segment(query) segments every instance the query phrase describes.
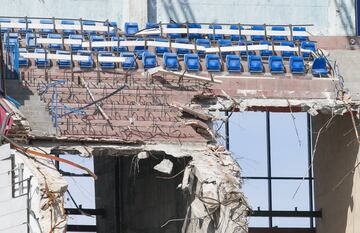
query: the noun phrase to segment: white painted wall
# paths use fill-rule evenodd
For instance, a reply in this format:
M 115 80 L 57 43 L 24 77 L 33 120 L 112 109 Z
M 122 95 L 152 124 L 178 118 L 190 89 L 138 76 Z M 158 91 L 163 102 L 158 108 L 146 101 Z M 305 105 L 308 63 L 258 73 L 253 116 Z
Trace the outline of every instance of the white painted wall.
M 9 144 L 0 147 L 0 151 L 1 155 L 0 160 L 0 221 L 0 233 L 27 233 L 27 195 L 12 198 L 12 177 L 11 170 L 12 170 Z M 37 180 L 34 176 L 31 181 L 31 187 L 30 191 L 31 195 L 30 203 L 31 209 L 34 213 L 39 213 L 40 209 L 40 193 Z M 36 233 L 42 233 L 35 218 L 31 216 L 30 221 L 31 232 Z M 33 175 L 29 169 L 24 165 L 23 176 L 24 180 Z M 24 163 L 21 156 L 15 156 L 15 165 L 18 166 Z M 26 183 L 24 183 L 24 191 L 26 192 Z M 19 194 L 19 189 L 16 193 Z M 19 179 L 15 180 L 19 182 Z

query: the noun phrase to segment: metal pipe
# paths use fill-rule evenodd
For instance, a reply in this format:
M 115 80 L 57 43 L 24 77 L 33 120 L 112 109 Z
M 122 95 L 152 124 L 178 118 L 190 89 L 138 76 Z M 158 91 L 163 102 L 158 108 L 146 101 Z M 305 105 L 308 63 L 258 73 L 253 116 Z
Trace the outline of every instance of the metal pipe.
M 230 150 L 229 139 L 229 112 L 227 111 L 225 111 L 225 115 L 227 118 L 226 122 L 225 123 L 225 139 L 226 149 L 229 150 Z
M 270 125 L 270 114 L 268 110 L 266 113 L 266 132 L 267 150 L 267 167 L 268 185 L 268 209 L 271 213 L 272 211 L 272 182 L 271 175 L 272 177 L 271 166 L 271 144 Z M 269 216 L 269 227 L 272 227 L 273 225 L 272 216 Z
M 311 118 L 310 114 L 307 113 L 307 128 L 308 152 L 308 164 L 309 172 L 308 170 L 309 190 L 309 210 L 312 211 L 314 210 L 313 201 L 313 181 L 312 162 L 312 129 Z M 313 217 L 310 217 L 310 227 L 313 228 L 314 226 L 314 221 Z

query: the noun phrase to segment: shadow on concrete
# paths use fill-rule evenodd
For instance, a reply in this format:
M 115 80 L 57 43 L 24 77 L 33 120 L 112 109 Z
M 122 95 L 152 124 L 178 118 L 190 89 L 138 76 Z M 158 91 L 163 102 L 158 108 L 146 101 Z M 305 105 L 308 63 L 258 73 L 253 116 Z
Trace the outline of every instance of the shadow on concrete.
M 357 157 L 359 152 L 359 145 L 357 142 L 353 128 L 351 117 L 347 115 L 335 117 L 331 125 L 320 135 L 314 160 L 314 168 L 315 204 L 317 210 L 321 209 L 323 214 L 323 218 L 317 220 L 317 233 L 346 233 L 348 218 L 352 218 L 355 216 L 348 216 L 348 212 L 353 212 L 354 204 L 354 199 L 352 195 L 353 191 L 354 172 L 352 171 L 357 161 Z M 313 118 L 313 138 L 316 139 L 317 133 L 320 129 L 330 117 L 329 115 L 320 115 Z M 359 124 L 358 120 L 355 124 Z
M 163 6 L 166 15 L 169 20 L 169 22 L 172 21 L 182 23 L 186 22 L 191 23 L 195 22 L 195 16 L 192 9 L 191 8 L 189 2 L 186 0 L 160 0 Z M 152 9 L 155 5 L 156 7 L 152 11 L 156 11 L 156 17 L 154 17 L 154 13 L 152 12 L 149 15 L 152 20 L 158 18 L 159 14 L 159 9 L 157 8 L 159 1 L 158 3 L 159 0 L 150 0 L 148 1 L 152 3 L 151 7 Z
M 182 219 L 186 214 L 187 201 L 181 189 L 176 188 L 182 181 L 182 171 L 188 162 L 185 158 L 179 159 L 160 153 L 151 153 L 150 158 L 138 160 L 132 155 L 127 156 L 123 155 L 115 156 L 95 156 L 94 161 L 95 173 L 99 176 L 95 186 L 96 200 L 96 208 L 104 208 L 106 212 L 106 217 L 97 217 L 97 222 L 98 232 L 115 233 L 131 233 L 135 232 L 150 233 L 168 233 L 181 232 L 183 221 L 177 221 L 171 222 L 162 228 L 161 226 L 171 219 Z M 168 159 L 172 161 L 174 165 L 171 175 L 162 174 L 152 168 L 164 159 Z M 173 174 L 181 174 L 176 176 Z
M 358 0 L 354 1 L 356 0 L 352 1 L 334 1 L 336 6 L 337 12 L 340 18 L 341 24 L 344 29 L 346 36 L 350 37 L 350 39 L 355 36 L 356 36 L 356 30 L 357 32 L 356 26 L 358 26 L 354 22 L 351 16 L 355 16 L 355 20 L 357 20 L 356 17 L 356 9 L 355 2 Z M 351 50 L 355 50 L 360 44 L 358 39 L 354 39 L 353 41 L 352 39 L 349 47 Z M 349 9 L 354 9 L 354 11 L 350 12 Z

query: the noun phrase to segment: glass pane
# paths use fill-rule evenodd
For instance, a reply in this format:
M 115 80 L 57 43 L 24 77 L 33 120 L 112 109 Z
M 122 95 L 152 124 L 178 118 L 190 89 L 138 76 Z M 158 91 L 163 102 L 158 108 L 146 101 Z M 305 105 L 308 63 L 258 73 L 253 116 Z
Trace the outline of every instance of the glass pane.
M 271 148 L 272 170 L 272 176 L 295 176 L 302 177 L 307 175 L 308 148 L 307 137 L 307 120 L 306 113 L 294 113 L 295 120 L 293 121 L 292 115 L 289 113 L 271 113 L 270 116 Z
M 265 113 L 259 112 L 242 112 L 240 113 L 233 113 L 230 119 L 230 150 L 233 154 L 242 168 L 242 176 L 266 176 L 267 172 L 266 163 L 266 140 Z
M 273 180 L 272 183 L 273 210 L 295 210 L 295 207 L 297 207 L 299 211 L 309 211 L 309 188 L 307 180 L 301 181 L 302 180 L 290 181 L 289 180 L 283 181 L 277 180 Z M 297 194 L 294 196 L 295 192 Z

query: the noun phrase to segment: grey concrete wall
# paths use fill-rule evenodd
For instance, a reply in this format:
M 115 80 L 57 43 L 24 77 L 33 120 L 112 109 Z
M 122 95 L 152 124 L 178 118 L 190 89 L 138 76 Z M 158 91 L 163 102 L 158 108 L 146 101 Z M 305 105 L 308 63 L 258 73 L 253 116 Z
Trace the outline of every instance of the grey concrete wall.
M 48 0 L 0 0 L 0 15 L 5 16 L 17 16 L 21 17 L 25 16 L 40 17 L 78 18 L 98 20 L 104 20 L 108 19 L 111 21 L 116 21 L 122 26 L 124 22 L 130 21 L 131 22 L 139 22 L 140 26 L 144 27 L 147 20 L 147 0 L 134 0 L 130 1 L 124 0 Z
M 349 90 L 353 100 L 360 100 L 360 84 L 359 80 L 360 74 L 360 70 L 356 67 L 360 67 L 360 54 L 358 50 L 331 50 L 333 51 L 329 51 L 330 55 L 329 59 L 336 62 L 337 63 L 339 67 L 340 75 L 343 76 L 344 80 L 344 86 Z
M 360 221 L 358 221 L 360 214 L 360 172 L 359 168 L 353 169 L 359 161 L 359 145 L 356 139 L 352 123 L 351 118 L 348 114 L 347 116 L 338 116 L 333 119 L 327 128 L 325 128 L 320 135 L 314 160 L 315 192 L 315 199 L 316 209 L 321 209 L 323 213 L 323 218 L 317 220 L 317 233 L 358 233 L 360 228 Z M 313 118 L 314 132 L 314 141 L 317 133 L 320 129 L 331 116 L 326 115 L 321 115 Z M 359 124 L 358 119 L 356 124 Z
M 229 0 L 218 1 L 202 0 L 149 0 L 149 7 L 153 7 L 149 14 L 149 19 L 153 21 L 159 21 L 168 22 L 170 18 L 179 22 L 203 22 L 210 23 L 214 22 L 225 23 L 283 24 L 316 24 L 310 31 L 316 35 L 355 35 L 355 0 L 292 0 Z
M 55 17 L 78 18 L 101 20 L 105 20 L 107 19 L 120 22 L 122 18 L 122 0 L 48 0 L 0 0 L 0 15 L 7 16 L 22 16 L 45 17 Z
M 147 20 L 155 22 L 161 21 L 168 22 L 170 18 L 182 22 L 217 22 L 230 23 L 285 24 L 313 24 L 317 25 L 310 30 L 315 35 L 355 35 L 355 0 L 304 0 L 300 1 L 296 0 L 225 0 L 221 1 L 209 0 L 94 0 L 0 0 L 0 15 L 19 16 L 33 16 L 50 17 L 54 16 L 59 17 L 86 18 L 100 20 L 111 20 L 116 21 L 122 25 L 126 21 L 138 21 L 143 27 Z

